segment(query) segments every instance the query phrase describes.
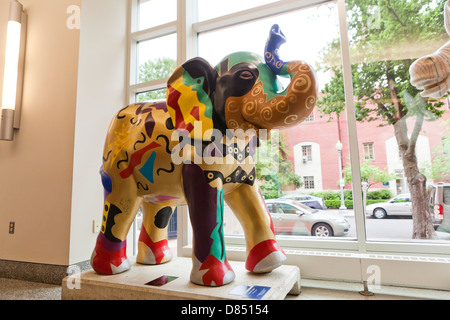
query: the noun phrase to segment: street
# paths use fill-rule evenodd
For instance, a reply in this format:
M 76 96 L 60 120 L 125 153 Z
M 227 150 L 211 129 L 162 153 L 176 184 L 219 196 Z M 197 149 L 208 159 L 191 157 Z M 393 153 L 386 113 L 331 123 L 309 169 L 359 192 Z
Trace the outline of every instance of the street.
M 412 238 L 412 221 L 411 217 L 403 216 L 389 216 L 384 219 L 375 219 L 370 217 L 366 218 L 366 229 L 367 239 L 372 240 L 386 239 L 395 240 L 408 240 Z M 226 235 L 242 235 L 243 231 L 239 223 L 227 205 L 225 206 L 224 221 L 224 230 Z M 328 209 L 327 212 L 331 214 L 336 214 L 347 219 L 350 225 L 349 233 L 341 237 L 335 237 L 338 238 L 356 238 L 356 225 L 353 210 L 347 210 L 340 214 L 338 210 Z
M 398 240 L 407 240 L 412 238 L 412 218 L 405 216 L 389 216 L 384 219 L 377 219 L 369 217 L 366 217 L 366 234 L 368 240 L 387 239 Z M 344 215 L 350 225 L 350 229 L 347 235 L 343 237 L 350 238 L 356 238 L 356 228 L 355 219 L 353 213 Z

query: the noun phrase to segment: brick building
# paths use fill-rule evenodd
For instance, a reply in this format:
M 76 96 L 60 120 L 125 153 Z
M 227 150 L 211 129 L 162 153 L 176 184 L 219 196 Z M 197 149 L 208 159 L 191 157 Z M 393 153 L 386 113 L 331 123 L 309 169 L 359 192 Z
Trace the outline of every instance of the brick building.
M 294 165 L 295 173 L 303 178 L 304 185 L 296 191 L 304 193 L 339 189 L 339 160 L 336 145 L 339 139 L 343 143 L 342 156 L 343 167 L 350 163 L 346 112 L 342 113 L 340 118 L 322 115 L 316 108 L 310 117 L 299 126 L 283 131 L 284 138 L 290 150 L 289 159 Z M 397 179 L 390 181 L 388 186 L 378 183 L 373 185 L 371 189 L 389 188 L 394 195 L 403 192 L 408 192 L 408 188 L 403 171 L 401 156 L 399 152 L 392 125 L 381 127 L 382 121 L 375 121 L 371 122 L 357 122 L 357 134 L 360 162 L 367 160 L 372 160 L 372 164 L 386 171 L 397 175 Z M 450 119 L 450 112 L 448 103 L 443 107 L 447 110 L 439 120 L 431 122 L 425 121 L 416 145 L 416 153 L 419 165 L 432 161 L 433 150 L 441 143 L 442 138 L 443 122 Z M 408 119 L 408 132 L 410 133 L 414 123 L 414 119 Z M 351 183 L 345 184 L 345 189 L 351 190 Z

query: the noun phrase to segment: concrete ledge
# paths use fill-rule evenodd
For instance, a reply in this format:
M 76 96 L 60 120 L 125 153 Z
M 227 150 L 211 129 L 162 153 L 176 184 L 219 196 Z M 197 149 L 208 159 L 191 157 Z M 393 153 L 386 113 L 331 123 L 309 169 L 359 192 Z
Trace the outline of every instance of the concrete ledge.
M 140 265 L 130 260 L 132 266 L 130 270 L 120 274 L 109 276 L 98 275 L 92 270 L 69 276 L 63 279 L 62 290 L 62 300 L 223 300 L 244 300 L 248 299 L 267 300 L 280 300 L 285 298 L 287 294 L 300 294 L 300 269 L 296 266 L 284 265 L 269 273 L 263 274 L 254 274 L 246 271 L 244 262 L 229 261 L 236 274 L 235 280 L 230 284 L 219 287 L 206 287 L 193 284 L 189 280 L 192 263 L 191 259 L 178 257 L 169 263 L 153 266 Z M 151 285 L 147 284 L 162 276 L 174 277 L 175 279 L 160 286 Z M 246 291 L 251 296 L 245 296 Z

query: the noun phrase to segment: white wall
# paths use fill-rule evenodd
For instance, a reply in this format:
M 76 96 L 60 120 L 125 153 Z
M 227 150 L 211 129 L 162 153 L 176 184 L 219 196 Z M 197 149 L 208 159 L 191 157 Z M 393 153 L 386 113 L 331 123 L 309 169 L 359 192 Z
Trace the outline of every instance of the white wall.
M 99 173 L 102 162 L 103 148 L 108 126 L 115 113 L 125 106 L 125 85 L 127 34 L 127 0 L 82 0 L 82 11 L 79 60 L 77 105 L 76 116 L 72 205 L 72 210 L 70 232 L 70 264 L 75 263 L 89 259 L 94 246 L 97 235 L 92 232 L 92 223 L 94 219 L 101 220 L 103 211 L 103 190 Z

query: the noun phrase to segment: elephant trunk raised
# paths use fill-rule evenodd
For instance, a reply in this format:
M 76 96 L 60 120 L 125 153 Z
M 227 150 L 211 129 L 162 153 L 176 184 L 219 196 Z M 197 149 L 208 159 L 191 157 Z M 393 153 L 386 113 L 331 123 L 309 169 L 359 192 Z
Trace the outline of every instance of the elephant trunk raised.
M 278 25 L 274 25 L 271 30 L 269 39 L 266 44 L 265 57 L 265 63 L 259 65 L 257 69 L 270 69 L 272 72 L 260 72 L 260 76 L 253 89 L 245 95 L 238 99 L 228 98 L 225 110 L 227 121 L 227 126 L 231 129 L 282 129 L 294 126 L 304 121 L 312 112 L 317 100 L 317 89 L 315 72 L 306 62 L 300 61 L 283 62 L 278 56 L 278 49 L 286 40 Z M 283 91 L 279 90 L 277 76 L 289 76 L 291 80 L 287 88 Z

